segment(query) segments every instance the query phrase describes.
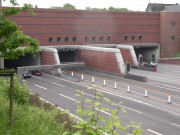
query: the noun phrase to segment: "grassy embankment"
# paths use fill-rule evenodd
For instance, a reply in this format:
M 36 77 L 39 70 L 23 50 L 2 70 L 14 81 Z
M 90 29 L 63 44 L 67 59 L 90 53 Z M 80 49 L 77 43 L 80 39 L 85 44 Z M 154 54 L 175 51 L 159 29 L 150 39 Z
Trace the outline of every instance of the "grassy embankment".
M 69 130 L 73 130 L 71 127 L 73 122 L 71 118 L 70 119 L 67 113 L 66 114 L 47 103 L 43 103 L 39 98 L 37 95 L 33 96 L 29 94 L 28 90 L 25 84 L 22 84 L 24 85 L 18 83 L 17 79 L 15 79 L 14 99 L 13 114 L 13 127 L 11 128 L 10 129 L 9 122 L 9 79 L 4 78 L 0 77 L 0 135 L 62 135 L 65 131 Z M 64 124 L 67 123 L 69 124 Z

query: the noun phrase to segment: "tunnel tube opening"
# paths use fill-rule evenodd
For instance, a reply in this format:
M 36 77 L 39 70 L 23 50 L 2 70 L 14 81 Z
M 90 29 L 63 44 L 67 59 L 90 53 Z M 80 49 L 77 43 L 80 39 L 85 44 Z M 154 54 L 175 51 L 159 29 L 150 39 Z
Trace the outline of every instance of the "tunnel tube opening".
M 139 61 L 139 57 L 142 57 L 143 61 L 144 62 L 151 61 L 158 62 L 160 57 L 160 51 L 158 46 L 151 46 L 153 47 L 147 46 L 149 47 L 143 46 L 144 47 L 140 46 L 142 47 L 136 46 L 134 46 L 134 48 L 136 56 L 138 59 Z
M 77 56 L 77 50 L 66 49 L 62 49 L 64 50 L 58 51 L 58 53 L 60 60 L 61 63 L 72 62 L 76 62 L 77 58 L 76 54 Z
M 12 68 L 17 69 L 17 67 L 28 66 L 33 66 L 40 65 L 40 60 L 39 55 L 37 55 L 34 57 L 31 55 L 33 54 L 27 53 L 26 52 L 25 56 L 22 56 L 17 59 L 14 60 L 4 59 L 4 67 L 9 69 Z

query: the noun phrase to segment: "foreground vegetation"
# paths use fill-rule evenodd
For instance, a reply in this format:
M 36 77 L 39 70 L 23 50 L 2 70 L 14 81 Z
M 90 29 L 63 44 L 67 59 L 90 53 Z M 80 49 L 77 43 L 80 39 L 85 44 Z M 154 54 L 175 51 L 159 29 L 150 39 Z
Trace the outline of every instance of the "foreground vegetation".
M 9 84 L 8 79 L 2 78 L 0 78 L 0 131 L 0 135 L 62 135 L 64 131 L 69 131 L 67 126 L 71 126 L 72 122 L 73 123 L 71 119 L 68 114 L 56 109 L 48 103 L 44 103 L 40 100 L 39 99 L 38 95 L 32 96 L 34 95 L 29 95 L 27 88 L 25 84 L 19 84 L 15 78 L 15 82 L 14 98 L 13 115 L 13 126 L 14 127 L 10 128 L 9 123 Z M 65 125 L 65 121 L 69 123 L 66 127 Z
M 140 125 L 135 122 L 130 122 L 130 125 L 123 126 L 119 120 L 119 115 L 118 115 L 120 111 L 125 113 L 126 111 L 121 105 L 121 103 L 117 104 L 112 104 L 110 100 L 104 97 L 102 93 L 97 91 L 95 86 L 90 90 L 94 90 L 94 97 L 91 99 L 86 99 L 83 91 L 78 90 L 79 94 L 76 95 L 80 98 L 77 102 L 77 113 L 80 118 L 77 124 L 74 120 L 69 114 L 68 112 L 64 112 L 58 109 L 54 106 L 41 100 L 37 94 L 30 94 L 25 84 L 20 84 L 15 76 L 14 90 L 14 94 L 13 98 L 14 102 L 13 113 L 13 125 L 11 128 L 9 125 L 9 82 L 9 78 L 0 78 L 0 123 L 0 135 L 32 135 L 36 134 L 41 135 L 102 135 L 103 133 L 107 133 L 107 135 L 121 135 L 116 131 L 122 131 L 122 133 L 130 133 L 126 135 L 141 135 Z M 106 102 L 115 106 L 115 109 L 111 110 L 105 107 L 103 107 L 102 102 Z M 104 117 L 99 111 L 106 111 L 112 115 L 108 118 Z

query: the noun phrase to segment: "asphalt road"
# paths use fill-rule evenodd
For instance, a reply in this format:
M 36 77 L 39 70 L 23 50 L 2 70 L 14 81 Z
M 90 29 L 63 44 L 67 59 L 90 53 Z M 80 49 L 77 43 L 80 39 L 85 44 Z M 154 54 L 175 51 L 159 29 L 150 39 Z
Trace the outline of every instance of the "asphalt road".
M 40 97 L 41 97 L 50 102 L 57 105 L 61 108 L 70 110 L 71 114 L 76 114 L 76 106 L 75 102 L 80 99 L 76 95 L 78 92 L 75 90 L 84 90 L 86 99 L 93 98 L 94 94 L 92 89 L 89 89 L 93 84 L 98 86 L 98 91 L 101 91 L 105 97 L 109 98 L 112 102 L 116 103 L 123 102 L 122 106 L 127 110 L 127 114 L 120 113 L 119 118 L 122 124 L 125 125 L 129 123 L 129 121 L 135 121 L 141 123 L 143 135 L 180 135 L 180 82 L 180 74 L 178 74 L 180 71 L 180 66 L 164 65 L 158 65 L 158 72 L 153 72 L 137 70 L 133 69 L 130 73 L 146 76 L 148 77 L 148 82 L 139 82 L 125 79 L 121 77 L 94 71 L 85 70 L 81 70 L 73 71 L 73 77 L 71 71 L 66 72 L 66 74 L 59 78 L 47 75 L 37 76 L 39 77 L 34 76 L 31 78 L 26 80 L 28 86 L 32 91 L 34 93 L 39 93 Z M 111 110 L 116 108 L 108 103 L 103 102 L 103 106 L 111 109 Z M 105 117 L 109 117 L 109 112 L 101 112 Z M 147 90 L 148 97 L 145 97 L 145 90 Z M 93 77 L 95 82 L 92 83 L 92 78 Z M 129 87 L 129 93 L 127 88 L 127 87 Z M 82 72 L 83 74 L 83 81 L 82 78 Z M 170 104 L 166 103 L 170 101 Z M 116 82 L 116 89 L 115 87 Z M 169 101 L 168 96 L 170 99 Z

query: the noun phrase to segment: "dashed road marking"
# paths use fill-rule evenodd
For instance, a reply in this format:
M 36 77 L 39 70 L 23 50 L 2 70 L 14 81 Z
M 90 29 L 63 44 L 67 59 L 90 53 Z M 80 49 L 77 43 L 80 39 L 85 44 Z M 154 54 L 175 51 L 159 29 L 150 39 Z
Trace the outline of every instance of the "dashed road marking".
M 124 106 L 121 106 L 124 108 L 128 110 L 129 110 L 142 114 L 140 113 L 144 113 L 137 110 Z M 91 97 L 95 97 L 94 96 L 86 93 L 84 94 L 87 95 Z
M 45 90 L 46 90 L 48 89 L 44 87 L 36 84 L 33 84 L 36 86 Z
M 173 123 L 172 124 L 178 127 L 180 127 L 180 125 Z
M 57 83 L 52 82 L 52 84 L 54 84 L 62 87 L 66 87 L 67 86 L 61 85 Z
M 66 96 L 62 94 L 59 94 L 59 95 L 64 97 L 73 101 L 78 101 L 70 97 Z
M 150 129 L 147 129 L 148 131 L 157 135 L 164 135 L 157 132 Z

